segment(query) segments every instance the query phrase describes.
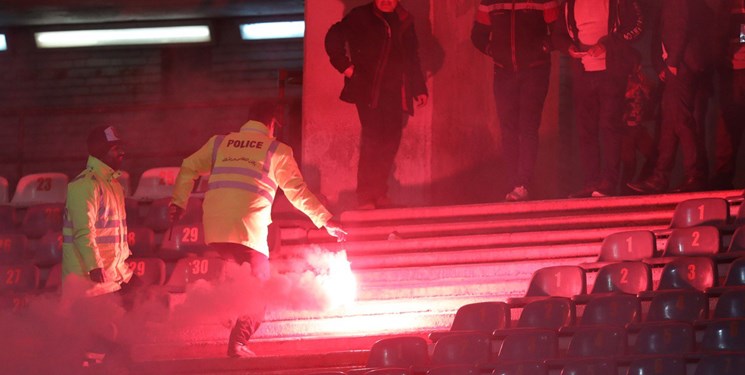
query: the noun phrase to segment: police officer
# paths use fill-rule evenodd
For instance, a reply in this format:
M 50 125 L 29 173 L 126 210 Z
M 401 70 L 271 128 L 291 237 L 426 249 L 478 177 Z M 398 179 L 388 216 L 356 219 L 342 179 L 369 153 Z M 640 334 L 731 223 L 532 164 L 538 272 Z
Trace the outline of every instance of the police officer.
M 277 188 L 281 188 L 290 202 L 309 217 L 318 228 L 324 227 L 329 234 L 341 240 L 345 238 L 346 232 L 332 220 L 332 215 L 309 189 L 304 180 L 289 146 L 275 139 L 273 134 L 276 123 L 277 102 L 263 99 L 253 105 L 250 112 L 253 119 L 245 123 L 238 132 L 214 136 L 198 150 L 184 160 L 176 180 L 170 210 L 171 220 L 176 221 L 182 216 L 196 179 L 201 174 L 209 173 L 208 190 L 203 201 L 203 219 L 205 242 L 223 258 L 240 263 L 249 262 L 253 273 L 261 282 L 269 279 L 269 250 L 267 242 L 268 226 L 271 222 L 271 209 Z M 250 357 L 254 354 L 245 344 L 259 326 L 263 317 L 256 314 L 248 314 L 238 318 L 231 332 L 228 347 L 228 355 L 232 357 Z

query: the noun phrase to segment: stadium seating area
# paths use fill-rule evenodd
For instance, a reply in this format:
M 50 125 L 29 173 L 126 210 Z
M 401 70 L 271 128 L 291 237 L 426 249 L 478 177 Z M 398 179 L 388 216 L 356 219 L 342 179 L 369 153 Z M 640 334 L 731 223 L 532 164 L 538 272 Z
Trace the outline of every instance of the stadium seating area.
M 257 338 L 257 344 L 309 337 L 371 337 L 361 345 L 337 344 L 334 351 L 366 351 L 364 363 L 323 363 L 278 373 L 349 374 L 660 374 L 716 375 L 743 374 L 745 361 L 745 210 L 740 210 L 742 195 L 730 191 L 641 197 L 555 201 L 343 213 L 342 221 L 351 233 L 348 244 L 334 243 L 287 206 L 278 205 L 281 246 L 272 248 L 274 268 L 315 244 L 331 250 L 346 250 L 360 282 L 357 310 L 306 315 L 283 312 L 268 315 L 266 332 Z M 0 307 L 21 314 L 28 301 L 39 293 L 54 293 L 60 285 L 61 232 L 67 177 L 56 172 L 23 176 L 11 198 L 7 180 L 0 179 Z M 128 241 L 133 252 L 129 265 L 149 285 L 162 286 L 175 295 L 198 279 L 219 280 L 224 262 L 210 255 L 204 244 L 201 222 L 201 198 L 205 184 L 198 183 L 184 219 L 172 227 L 167 218 L 167 206 L 177 168 L 157 168 L 143 173 L 136 190 L 127 199 Z M 376 317 L 403 316 L 425 317 L 399 327 L 385 326 L 381 331 L 352 334 L 321 323 L 328 321 L 370 324 Z M 147 362 L 158 359 L 153 342 L 143 342 L 141 371 L 148 373 Z M 385 312 L 380 302 L 408 300 Z M 217 341 L 225 332 L 206 334 L 204 341 Z M 152 335 L 169 331 L 166 327 Z

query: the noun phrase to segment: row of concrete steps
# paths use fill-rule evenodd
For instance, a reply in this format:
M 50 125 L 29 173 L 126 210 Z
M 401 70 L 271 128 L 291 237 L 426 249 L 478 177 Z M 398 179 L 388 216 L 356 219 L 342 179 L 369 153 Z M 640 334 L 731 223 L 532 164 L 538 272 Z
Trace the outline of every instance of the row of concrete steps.
M 731 198 L 731 216 L 738 215 L 741 191 L 716 191 L 699 193 L 487 204 L 445 207 L 402 208 L 368 211 L 343 212 L 341 219 L 351 236 L 347 243 L 335 243 L 323 232 L 295 227 L 284 242 L 281 250 L 272 256 L 273 267 L 281 272 L 306 252 L 321 249 L 326 252 L 345 250 L 358 283 L 358 295 L 355 303 L 328 311 L 301 311 L 285 309 L 270 309 L 261 328 L 252 339 L 251 347 L 260 357 L 246 361 L 223 358 L 229 330 L 225 322 L 207 321 L 185 326 L 162 322 L 152 322 L 135 347 L 133 355 L 143 373 L 163 373 L 162 369 L 169 368 L 168 373 L 208 373 L 211 367 L 218 373 L 302 373 L 310 368 L 363 366 L 367 351 L 375 340 L 391 335 L 425 335 L 430 331 L 448 329 L 457 308 L 467 303 L 500 300 L 525 294 L 531 274 L 537 269 L 551 265 L 574 264 L 595 260 L 604 237 L 612 233 L 636 229 L 648 229 L 658 232 L 658 248 L 662 248 L 675 205 L 683 200 L 707 197 Z M 588 275 L 588 289 L 593 277 Z

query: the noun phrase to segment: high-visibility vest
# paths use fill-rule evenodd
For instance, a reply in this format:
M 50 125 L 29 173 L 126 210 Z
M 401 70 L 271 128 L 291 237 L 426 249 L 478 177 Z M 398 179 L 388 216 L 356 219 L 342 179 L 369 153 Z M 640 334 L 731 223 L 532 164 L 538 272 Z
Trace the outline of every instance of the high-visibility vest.
M 129 281 L 133 273 L 125 261 L 131 254 L 126 240 L 127 236 L 126 215 L 123 189 L 117 178 L 119 174 L 95 157 L 89 156 L 87 169 L 68 184 L 63 230 L 63 260 L 62 265 L 63 279 L 72 274 L 88 279 L 88 274 L 92 269 L 101 268 L 105 275 L 106 281 L 102 283 L 92 283 L 86 291 L 86 295 L 93 296 L 113 292 L 121 289 L 121 283 Z

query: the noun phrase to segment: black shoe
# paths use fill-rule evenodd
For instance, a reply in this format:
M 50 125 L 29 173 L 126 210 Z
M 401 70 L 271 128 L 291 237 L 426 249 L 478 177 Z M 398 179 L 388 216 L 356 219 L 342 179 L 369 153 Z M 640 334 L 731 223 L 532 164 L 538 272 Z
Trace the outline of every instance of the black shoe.
M 654 194 L 663 193 L 666 191 L 667 185 L 665 182 L 660 179 L 652 177 L 640 182 L 634 183 L 627 183 L 626 186 L 630 189 L 638 193 L 645 194 Z
M 670 192 L 674 193 L 695 192 L 699 191 L 703 191 L 707 189 L 707 184 L 703 179 L 697 178 L 689 178 L 682 184 L 676 188 L 670 191 Z
M 589 186 L 591 187 L 585 187 L 582 189 L 568 195 L 568 198 L 587 198 L 592 197 L 593 193 L 597 191 L 597 188 L 593 186 Z
M 229 343 L 227 355 L 230 357 L 233 358 L 251 358 L 257 355 L 252 351 L 243 343 L 238 342 Z

